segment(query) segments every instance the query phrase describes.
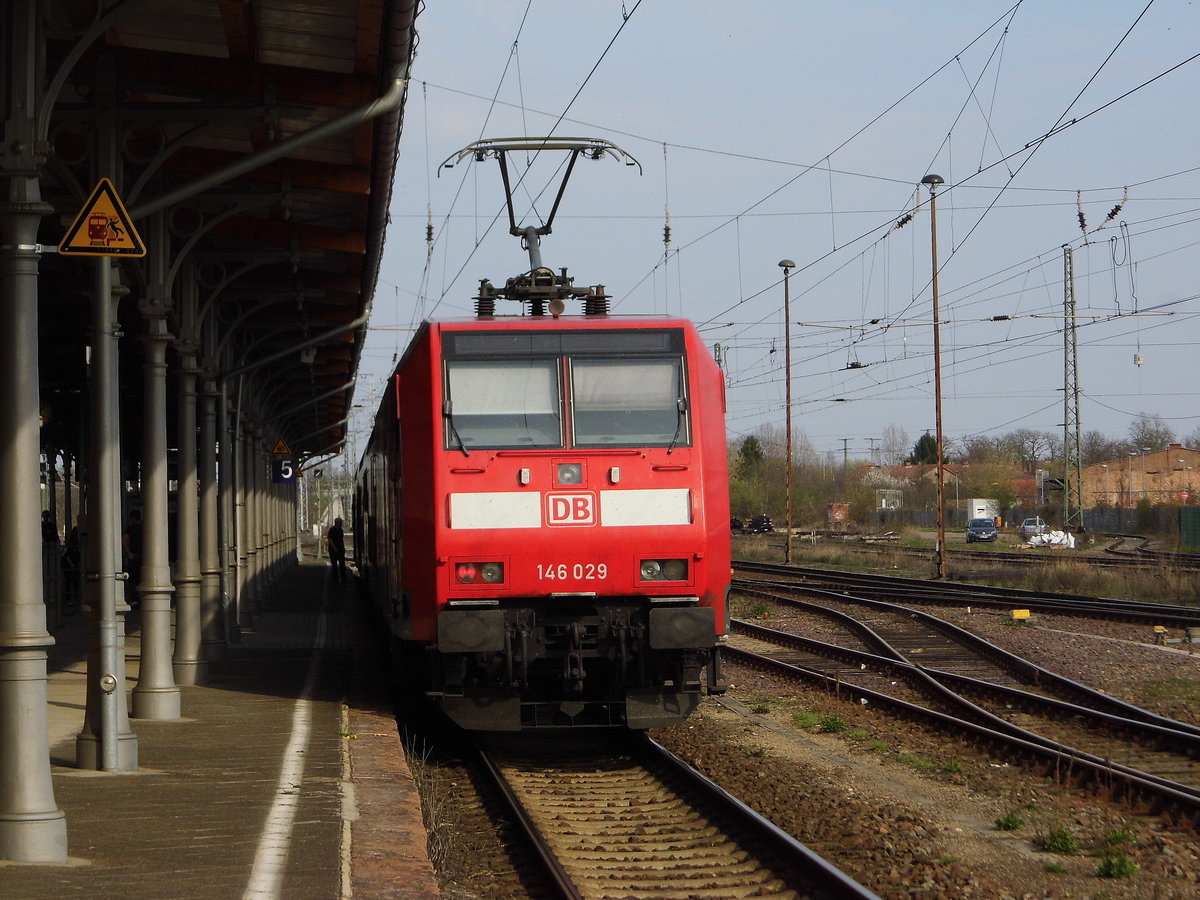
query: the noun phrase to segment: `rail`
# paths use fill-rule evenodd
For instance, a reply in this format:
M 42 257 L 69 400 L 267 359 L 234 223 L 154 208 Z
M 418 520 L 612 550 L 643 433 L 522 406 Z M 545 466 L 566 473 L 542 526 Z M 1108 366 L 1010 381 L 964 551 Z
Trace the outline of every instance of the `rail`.
M 836 690 L 839 699 L 865 701 L 940 728 L 948 728 L 1039 762 L 1043 766 L 1109 787 L 1113 793 L 1148 800 L 1151 805 L 1172 810 L 1174 816 L 1195 828 L 1200 822 L 1200 779 L 1192 778 L 1190 784 L 1131 765 L 1115 763 L 1108 748 L 1095 753 L 1025 729 L 968 699 L 962 692 L 1000 695 L 1002 709 L 1018 705 L 1060 723 L 1084 723 L 1100 735 L 1117 732 L 1139 742 L 1141 757 L 1171 771 L 1188 771 L 1200 753 L 1200 730 L 1116 701 L 1121 712 L 1112 712 L 1113 698 L 1079 685 L 1096 699 L 1098 709 L 915 664 L 861 623 L 855 632 L 868 632 L 878 655 L 734 620 L 734 635 L 752 635 L 756 640 L 839 661 L 836 674 L 815 665 L 800 665 L 767 648 L 747 649 L 735 640 L 726 647 L 726 658 L 795 678 L 816 682 Z M 891 689 L 877 690 L 866 686 L 862 674 L 869 670 L 886 673 L 924 696 L 917 701 L 904 699 Z M 1097 737 L 1090 746 L 1113 747 L 1111 739 Z M 801 602 L 780 598 L 794 605 Z
M 707 779 L 651 739 L 620 736 L 595 737 L 584 739 L 571 734 L 553 743 L 493 736 L 477 748 L 487 771 L 524 830 L 560 896 L 569 898 L 661 896 L 669 884 L 672 896 L 747 897 L 879 898 L 819 855 Z

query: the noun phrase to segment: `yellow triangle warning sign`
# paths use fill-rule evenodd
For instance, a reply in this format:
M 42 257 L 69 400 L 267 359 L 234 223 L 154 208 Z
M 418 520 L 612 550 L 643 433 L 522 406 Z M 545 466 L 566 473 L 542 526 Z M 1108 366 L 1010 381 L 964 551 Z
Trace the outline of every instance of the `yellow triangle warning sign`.
M 61 254 L 142 257 L 146 255 L 146 249 L 129 216 L 109 179 L 102 177 L 57 248 Z
M 286 456 L 290 455 L 290 450 L 283 439 L 279 438 L 271 451 L 271 454 L 276 455 L 282 455 Z

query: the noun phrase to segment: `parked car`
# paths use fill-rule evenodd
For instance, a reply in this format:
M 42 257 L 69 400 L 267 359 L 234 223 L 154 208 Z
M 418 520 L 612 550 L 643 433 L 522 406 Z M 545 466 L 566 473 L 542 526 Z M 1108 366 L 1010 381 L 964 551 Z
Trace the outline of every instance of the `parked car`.
M 1032 536 L 1045 534 L 1048 529 L 1044 520 L 1039 517 L 1025 518 L 1017 530 L 1022 540 L 1028 541 Z
M 748 527 L 749 533 L 769 533 L 775 530 L 772 519 L 765 514 L 759 514 L 751 518 Z
M 998 533 L 993 518 L 976 518 L 969 521 L 966 532 L 966 542 L 970 543 L 979 541 L 992 542 L 997 540 Z

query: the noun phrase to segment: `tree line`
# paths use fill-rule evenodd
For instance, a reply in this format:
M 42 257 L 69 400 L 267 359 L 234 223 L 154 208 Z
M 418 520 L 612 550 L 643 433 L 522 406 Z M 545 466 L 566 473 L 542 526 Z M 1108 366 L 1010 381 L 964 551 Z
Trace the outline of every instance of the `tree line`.
M 871 439 L 865 459 L 861 449 L 818 453 L 803 431 L 793 435 L 793 507 L 796 524 L 823 524 L 829 503 L 848 503 L 853 521 L 869 521 L 877 503 L 877 490 L 905 489 L 907 506 L 934 504 L 936 487 L 931 481 L 913 483 L 870 466 L 888 467 L 906 464 L 934 464 L 937 458 L 935 437 L 926 431 L 913 442 L 903 428 L 889 424 L 877 439 Z M 957 498 L 986 497 L 998 500 L 1003 508 L 1013 505 L 1017 498 L 1011 482 L 1017 477 L 1036 479 L 1039 469 L 1061 478 L 1064 442 L 1061 432 L 1018 429 L 999 435 L 974 435 L 945 442 L 945 463 L 966 464 L 958 468 Z M 786 437 L 781 426 L 764 425 L 752 434 L 732 440 L 729 446 L 731 513 L 744 519 L 762 512 L 780 518 L 785 508 Z M 1163 450 L 1176 441 L 1193 448 L 1200 447 L 1200 427 L 1180 439 L 1161 416 L 1141 412 L 1131 423 L 1125 438 L 1113 438 L 1093 430 L 1080 435 L 1080 455 L 1083 466 L 1124 458 L 1129 454 Z

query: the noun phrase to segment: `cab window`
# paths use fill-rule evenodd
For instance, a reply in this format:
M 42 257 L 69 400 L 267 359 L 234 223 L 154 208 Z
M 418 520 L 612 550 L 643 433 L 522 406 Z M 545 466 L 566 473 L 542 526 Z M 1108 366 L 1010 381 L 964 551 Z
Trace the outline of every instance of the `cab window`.
M 556 359 L 488 361 L 452 360 L 447 362 L 444 417 L 445 445 L 448 449 L 499 448 L 559 448 L 563 446 L 560 390 Z
M 682 362 L 680 358 L 628 360 L 605 358 L 601 359 L 574 359 L 571 365 L 573 444 L 578 447 L 629 446 L 671 446 L 689 443 L 688 420 L 683 384 Z

